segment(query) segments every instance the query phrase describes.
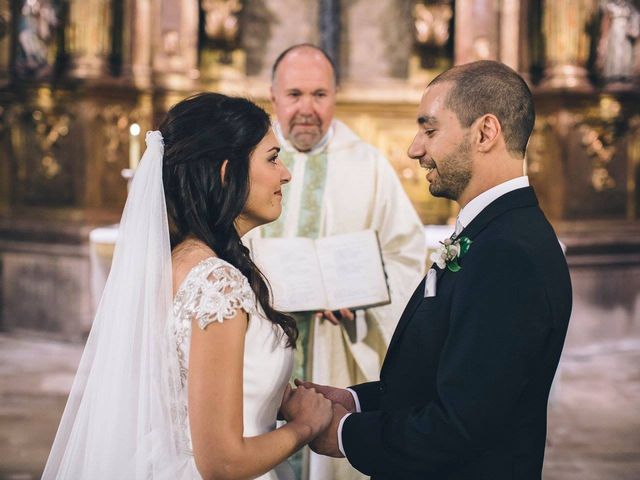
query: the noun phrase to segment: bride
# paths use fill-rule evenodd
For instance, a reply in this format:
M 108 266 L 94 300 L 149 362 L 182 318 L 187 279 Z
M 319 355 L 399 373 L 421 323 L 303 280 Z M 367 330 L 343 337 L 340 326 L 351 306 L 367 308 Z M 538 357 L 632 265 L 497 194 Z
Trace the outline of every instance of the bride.
M 278 157 L 279 148 L 266 113 L 248 100 L 203 92 L 173 106 L 159 130 L 147 134 L 147 148 L 135 176 L 121 222 L 112 267 L 43 476 L 47 479 L 217 479 L 256 478 L 274 480 L 294 478 L 285 459 L 317 436 L 329 423 L 332 416 L 331 402 L 313 390 L 300 387 L 294 390 L 288 385 L 297 330 L 293 319 L 271 307 L 267 284 L 239 239 L 249 230 L 278 218 L 281 212 L 281 187 L 291 176 Z M 288 423 L 276 429 L 278 411 Z

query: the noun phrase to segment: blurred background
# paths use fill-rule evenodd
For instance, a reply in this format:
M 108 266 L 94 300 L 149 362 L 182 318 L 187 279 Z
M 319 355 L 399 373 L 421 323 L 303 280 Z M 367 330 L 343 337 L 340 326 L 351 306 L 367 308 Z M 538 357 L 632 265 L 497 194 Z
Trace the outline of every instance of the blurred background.
M 527 157 L 528 175 L 565 248 L 574 287 L 573 316 L 562 362 L 552 391 L 545 479 L 639 479 L 640 471 L 640 1 L 629 0 L 0 0 L 0 479 L 39 479 L 50 447 L 109 266 L 116 228 L 131 177 L 144 146 L 144 131 L 155 128 L 170 105 L 194 92 L 205 90 L 248 96 L 269 110 L 270 69 L 278 54 L 292 44 L 309 41 L 325 48 L 337 63 L 341 82 L 336 115 L 388 156 L 427 228 L 448 224 L 458 211 L 451 202 L 430 197 L 425 178 L 405 153 L 415 131 L 415 111 L 427 81 L 451 65 L 482 59 L 497 59 L 519 71 L 534 91 L 537 118 Z

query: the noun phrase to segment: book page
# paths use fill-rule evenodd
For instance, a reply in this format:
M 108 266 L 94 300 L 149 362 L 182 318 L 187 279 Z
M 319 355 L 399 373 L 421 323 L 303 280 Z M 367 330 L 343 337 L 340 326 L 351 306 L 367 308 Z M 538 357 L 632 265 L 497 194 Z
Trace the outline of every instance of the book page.
M 305 238 L 294 237 L 292 238 L 257 238 L 251 240 L 251 250 L 254 261 L 268 280 L 273 292 L 274 302 L 274 308 L 284 312 L 313 311 L 324 310 L 327 306 L 323 283 L 315 249 L 314 240 Z
M 316 247 L 330 309 L 335 310 L 342 308 L 360 308 L 389 303 L 390 298 L 379 245 L 376 233 L 372 230 L 368 230 L 351 234 L 339 235 L 323 238 L 316 241 Z

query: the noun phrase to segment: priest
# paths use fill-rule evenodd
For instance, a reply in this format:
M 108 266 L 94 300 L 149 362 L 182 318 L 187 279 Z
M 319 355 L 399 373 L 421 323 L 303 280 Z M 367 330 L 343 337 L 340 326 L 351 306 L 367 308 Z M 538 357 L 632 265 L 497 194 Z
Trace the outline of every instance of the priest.
M 372 229 L 377 231 L 391 294 L 391 304 L 363 311 L 319 312 L 295 312 L 300 334 L 294 377 L 305 378 L 316 383 L 345 386 L 378 379 L 379 370 L 397 322 L 411 293 L 424 274 L 426 249 L 422 223 L 387 159 L 376 149 L 362 140 L 342 122 L 334 118 L 337 84 L 336 74 L 331 60 L 324 51 L 310 44 L 300 44 L 285 50 L 273 65 L 271 99 L 277 119 L 274 129 L 282 147 L 280 157 L 292 173 L 292 181 L 283 188 L 283 212 L 279 220 L 263 227 L 260 233 L 263 237 L 286 237 L 297 236 L 315 238 Z M 301 470 L 301 477 L 316 480 L 331 478 L 354 479 L 363 477 L 343 460 L 334 460 L 312 454 Z

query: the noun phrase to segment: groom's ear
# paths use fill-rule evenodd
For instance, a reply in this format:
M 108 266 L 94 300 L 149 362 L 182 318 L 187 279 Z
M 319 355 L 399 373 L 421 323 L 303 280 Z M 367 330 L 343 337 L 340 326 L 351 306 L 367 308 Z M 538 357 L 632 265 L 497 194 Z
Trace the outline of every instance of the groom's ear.
M 490 152 L 497 144 L 502 134 L 501 124 L 495 115 L 491 114 L 486 114 L 475 120 L 478 143 L 477 141 L 478 152 L 486 153 Z

